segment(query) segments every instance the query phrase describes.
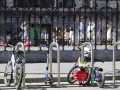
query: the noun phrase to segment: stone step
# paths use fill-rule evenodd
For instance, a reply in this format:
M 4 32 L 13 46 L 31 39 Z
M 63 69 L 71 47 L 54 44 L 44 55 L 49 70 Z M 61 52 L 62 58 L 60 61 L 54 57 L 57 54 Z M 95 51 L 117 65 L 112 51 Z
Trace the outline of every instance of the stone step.
M 43 74 L 38 74 L 40 73 L 36 74 L 26 74 L 25 81 L 27 83 L 39 83 L 44 82 L 45 78 L 45 73 Z M 67 74 L 60 74 L 60 78 L 61 82 L 67 82 Z M 3 74 L 0 74 L 0 84 L 4 84 L 4 79 Z M 58 81 L 58 77 L 57 74 L 53 74 L 53 81 L 56 82 Z M 108 80 L 112 80 L 112 76 L 105 76 L 105 80 L 108 81 Z M 116 80 L 120 80 L 120 76 L 116 76 Z

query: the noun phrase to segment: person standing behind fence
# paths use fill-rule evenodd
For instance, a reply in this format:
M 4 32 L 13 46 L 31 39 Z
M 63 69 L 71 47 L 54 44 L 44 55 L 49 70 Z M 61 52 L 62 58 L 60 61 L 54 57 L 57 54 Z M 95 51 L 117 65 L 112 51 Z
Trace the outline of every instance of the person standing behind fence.
M 25 22 L 20 25 L 22 26 L 20 26 L 23 31 L 23 34 L 21 38 L 24 42 L 28 40 L 28 24 L 29 23 Z
M 69 32 L 70 30 L 69 34 L 69 38 L 70 40 L 69 41 L 70 45 L 73 45 L 74 41 L 74 33 L 73 28 L 69 27 Z
M 114 26 L 110 25 L 108 25 L 107 34 L 107 39 L 108 41 L 112 41 L 114 43 L 116 40 L 116 28 Z
M 24 42 L 24 46 L 27 46 L 25 47 L 30 46 L 32 45 L 31 41 L 28 41 L 28 23 L 26 22 L 24 22 L 20 25 L 22 26 L 20 26 L 23 31 L 22 37 L 21 38 Z
M 116 42 L 116 29 L 113 25 L 112 33 L 113 43 Z
M 89 39 L 94 40 L 95 38 L 94 32 L 95 30 L 95 26 L 94 22 L 90 21 L 89 20 L 89 25 L 87 27 L 87 32 L 86 30 L 87 38 L 87 39 L 91 40 Z
M 84 37 L 84 18 L 82 17 L 80 17 L 78 21 L 79 21 L 78 29 L 78 40 L 81 41 L 79 39 L 83 39 Z
M 112 25 L 108 25 L 107 34 L 107 39 L 108 41 L 111 40 L 112 36 L 111 38 L 112 30 Z
M 69 30 L 66 28 L 65 27 L 64 34 L 64 39 L 65 41 L 69 40 Z

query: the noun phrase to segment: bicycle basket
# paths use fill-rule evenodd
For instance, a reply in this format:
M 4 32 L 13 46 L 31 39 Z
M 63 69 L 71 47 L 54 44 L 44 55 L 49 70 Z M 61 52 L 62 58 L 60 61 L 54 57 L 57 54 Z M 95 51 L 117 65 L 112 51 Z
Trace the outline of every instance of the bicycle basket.
M 79 81 L 86 81 L 88 77 L 88 73 L 85 71 L 76 70 L 73 72 L 73 76 L 74 80 Z

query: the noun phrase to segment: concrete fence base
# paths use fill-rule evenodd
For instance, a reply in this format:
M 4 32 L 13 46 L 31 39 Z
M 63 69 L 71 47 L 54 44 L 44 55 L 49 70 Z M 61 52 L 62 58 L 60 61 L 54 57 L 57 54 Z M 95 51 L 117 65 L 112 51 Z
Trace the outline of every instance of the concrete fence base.
M 26 51 L 26 57 L 27 59 L 26 63 L 45 63 L 46 61 L 48 51 Z M 63 63 L 68 62 L 73 62 L 77 61 L 78 56 L 80 55 L 80 51 L 69 50 L 67 51 L 60 51 L 60 62 L 65 62 Z M 97 60 L 102 60 L 107 62 L 108 61 L 112 61 L 112 50 L 95 50 L 94 53 L 94 58 L 99 59 Z M 0 63 L 7 63 L 8 61 L 9 59 L 10 61 L 10 56 L 7 51 L 1 51 L 0 54 Z M 120 50 L 116 50 L 116 61 L 120 61 Z M 58 61 L 56 60 L 57 56 L 57 51 L 53 51 L 52 58 L 53 56 L 53 62 L 54 62 Z M 9 53 L 12 54 L 12 52 Z

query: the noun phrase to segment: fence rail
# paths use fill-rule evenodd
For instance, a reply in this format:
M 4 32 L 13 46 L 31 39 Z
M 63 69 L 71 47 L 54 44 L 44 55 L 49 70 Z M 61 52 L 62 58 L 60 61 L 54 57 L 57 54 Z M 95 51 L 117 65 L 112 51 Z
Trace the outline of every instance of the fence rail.
M 45 44 L 49 45 L 53 40 L 59 43 L 63 48 L 64 51 L 64 45 L 69 45 L 73 46 L 74 49 L 76 45 L 80 45 L 84 42 L 91 42 L 95 45 L 94 46 L 96 50 L 97 45 L 104 45 L 106 50 L 107 48 L 108 50 L 107 46 L 111 45 L 115 42 L 120 40 L 120 22 L 119 18 L 120 14 L 119 7 L 120 9 L 120 1 L 118 0 L 66 0 L 26 0 L 26 2 L 23 1 L 25 0 L 10 0 L 12 1 L 6 0 L 1 0 L 0 9 L 0 41 L 2 45 L 3 43 L 1 42 L 13 43 L 14 41 L 14 44 L 19 41 L 23 41 L 25 44 L 25 40 L 32 42 L 32 46 L 38 46 L 41 44 Z M 24 25 L 23 26 L 27 27 L 27 31 L 25 31 L 25 28 L 21 28 L 21 24 L 24 22 L 27 22 L 28 26 Z M 22 36 L 20 36 L 21 31 L 24 31 L 23 32 Z M 25 36 L 27 32 L 27 39 Z

